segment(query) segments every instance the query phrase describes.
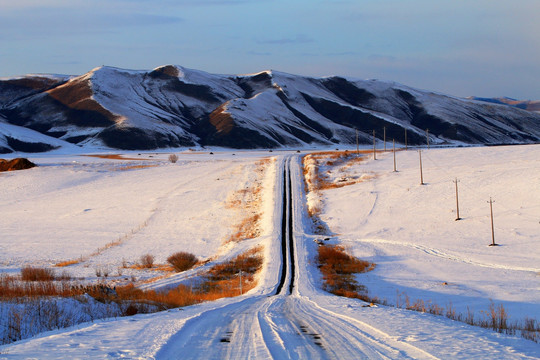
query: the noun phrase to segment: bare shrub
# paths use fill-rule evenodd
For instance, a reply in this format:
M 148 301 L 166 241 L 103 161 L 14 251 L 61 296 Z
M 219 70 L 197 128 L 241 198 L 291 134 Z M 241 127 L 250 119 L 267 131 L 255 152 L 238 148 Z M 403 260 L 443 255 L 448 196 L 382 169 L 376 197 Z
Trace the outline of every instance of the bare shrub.
M 197 257 L 193 254 L 186 252 L 177 252 L 167 258 L 167 262 L 172 265 L 175 271 L 180 272 L 185 271 L 193 267 L 198 261 Z
M 149 254 L 144 254 L 146 255 L 142 255 L 140 259 L 140 263 L 143 268 L 152 268 L 154 263 L 155 258 L 153 255 Z
M 175 154 L 170 154 L 168 158 L 171 163 L 176 163 L 178 160 L 178 156 Z
M 28 266 L 30 267 L 25 267 L 21 269 L 21 276 L 23 281 L 51 281 L 55 280 L 54 272 L 52 269 L 32 267 Z

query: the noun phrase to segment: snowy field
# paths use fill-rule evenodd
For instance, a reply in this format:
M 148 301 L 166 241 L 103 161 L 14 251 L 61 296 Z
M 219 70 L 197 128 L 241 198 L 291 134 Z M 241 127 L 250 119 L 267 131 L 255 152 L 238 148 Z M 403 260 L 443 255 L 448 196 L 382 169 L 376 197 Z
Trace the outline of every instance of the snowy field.
M 363 307 L 361 301 L 335 297 L 320 290 L 320 276 L 314 262 L 317 238 L 306 212 L 300 160 L 293 152 L 219 152 L 215 155 L 183 152 L 175 165 L 167 161 L 168 154 L 125 154 L 141 160 L 120 160 L 64 155 L 29 157 L 41 167 L 19 172 L 0 173 L 0 272 L 16 273 L 25 265 L 51 266 L 60 262 L 80 259 L 78 263 L 65 268 L 71 275 L 96 281 L 96 268 L 111 269 L 111 282 L 130 275 L 142 280 L 153 275 L 134 269 L 115 274 L 124 261 L 134 265 L 143 254 L 152 253 L 160 264 L 174 251 L 190 251 L 202 259 L 221 260 L 259 243 L 265 246 L 266 259 L 258 287 L 242 296 L 160 313 L 100 321 L 45 333 L 35 338 L 0 347 L 0 359 L 33 358 L 345 358 L 358 353 L 354 358 L 486 358 L 534 359 L 540 357 L 540 345 L 518 337 L 504 335 L 437 316 L 383 306 Z M 386 153 L 331 174 L 335 179 L 368 174 L 367 180 L 354 185 L 322 191 L 322 218 L 332 233 L 330 242 L 344 244 L 358 257 L 378 264 L 374 271 L 356 276 L 371 294 L 392 304 L 420 299 L 466 312 L 468 307 L 478 315 L 489 308 L 490 301 L 504 305 L 511 319 L 540 318 L 540 145 L 527 146 L 433 149 L 422 151 L 424 185 L 419 185 L 418 153 L 414 150 L 397 152 L 397 172 L 393 172 L 392 153 Z M 284 156 L 294 155 L 292 163 L 298 287 L 290 297 L 269 296 L 277 285 L 280 252 L 278 231 Z M 277 157 L 263 177 L 261 236 L 233 245 L 223 245 L 243 211 L 226 205 L 231 196 L 256 180 L 255 162 L 270 155 Z M 492 247 L 488 197 L 494 197 L 495 240 L 500 246 Z M 322 347 L 301 334 L 299 323 L 321 338 Z M 459 179 L 460 220 L 456 222 L 454 177 Z M 220 336 L 234 332 L 229 344 L 219 343 Z M 170 286 L 167 278 L 153 286 Z
M 418 150 L 396 151 L 396 164 L 397 172 L 393 172 L 393 157 L 391 151 L 351 167 L 344 172 L 335 172 L 331 175 L 336 178 L 363 174 L 374 175 L 373 179 L 342 188 L 326 190 L 323 195 L 324 211 L 322 219 L 335 234 L 336 240 L 352 249 L 356 256 L 377 263 L 376 270 L 358 277 L 368 288 L 371 294 L 394 304 L 409 297 L 411 303 L 419 299 L 447 307 L 450 303 L 461 313 L 487 311 L 491 300 L 496 304 L 503 304 L 511 321 L 528 317 L 540 319 L 540 145 L 525 146 L 435 149 L 422 150 L 424 186 L 421 182 Z M 495 242 L 501 246 L 488 247 L 492 243 L 489 200 L 491 196 L 493 201 Z M 456 221 L 455 177 L 458 181 L 460 221 Z
M 40 166 L 26 171 L 0 173 L 0 227 L 2 235 L 0 241 L 0 272 L 12 272 L 29 265 L 46 267 L 68 261 L 80 261 L 64 269 L 72 276 L 95 280 L 97 270 L 107 271 L 114 280 L 117 269 L 134 266 L 145 253 L 153 255 L 157 264 L 165 264 L 168 256 L 178 251 L 192 252 L 202 261 L 231 250 L 223 247 L 236 218 L 243 216 L 242 209 L 234 209 L 226 206 L 229 197 L 237 190 L 247 187 L 254 179 L 255 161 L 269 154 L 251 154 L 240 157 L 225 152 L 212 155 L 200 153 L 192 154 L 179 154 L 179 160 L 174 164 L 167 160 L 168 154 L 126 154 L 128 158 L 141 160 L 106 159 L 86 156 L 59 156 L 30 158 Z M 122 276 L 132 275 L 136 272 L 123 269 Z M 140 272 L 141 277 L 149 276 Z

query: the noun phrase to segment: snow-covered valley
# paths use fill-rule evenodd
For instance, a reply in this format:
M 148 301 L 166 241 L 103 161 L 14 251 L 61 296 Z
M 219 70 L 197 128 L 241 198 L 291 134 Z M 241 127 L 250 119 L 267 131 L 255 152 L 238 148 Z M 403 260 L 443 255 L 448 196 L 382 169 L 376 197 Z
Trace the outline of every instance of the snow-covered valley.
M 412 149 L 396 152 L 397 173 L 393 171 L 393 152 L 379 153 L 374 161 L 368 153 L 363 161 L 340 167 L 322 167 L 331 182 L 351 178 L 364 179 L 354 184 L 320 191 L 321 218 L 329 232 L 318 235 L 307 212 L 301 155 L 294 152 L 181 152 L 177 163 L 169 163 L 166 153 L 128 153 L 129 160 L 58 154 L 31 156 L 39 168 L 0 174 L 0 272 L 14 274 L 26 265 L 49 266 L 74 259 L 79 261 L 62 269 L 75 277 L 97 282 L 96 268 L 110 271 L 107 281 L 119 283 L 133 277 L 140 283 L 156 276 L 166 276 L 143 286 L 157 289 L 185 281 L 190 272 L 174 274 L 123 267 L 124 262 L 132 265 L 143 255 L 150 252 L 160 264 L 174 251 L 186 250 L 211 263 L 226 259 L 257 245 L 264 246 L 265 261 L 256 287 L 244 295 L 153 314 L 140 314 L 126 318 L 98 320 L 43 334 L 0 347 L 0 359 L 25 358 L 359 358 L 497 358 L 534 359 L 540 357 L 540 345 L 532 341 L 471 326 L 439 316 L 393 307 L 420 300 L 465 314 L 472 311 L 479 319 L 492 303 L 504 306 L 510 321 L 540 318 L 540 162 L 540 145 L 523 146 L 422 149 L 424 185 L 420 185 L 419 153 Z M 318 239 L 346 246 L 355 256 L 376 263 L 374 271 L 357 275 L 358 281 L 367 287 L 369 294 L 389 304 L 370 306 L 360 300 L 337 297 L 321 290 L 321 276 L 315 262 Z M 292 293 L 275 295 L 281 267 L 282 178 L 290 158 L 295 271 L 295 285 Z M 226 241 L 234 230 L 232 225 L 250 209 L 230 207 L 232 194 L 250 186 L 254 181 L 260 183 L 260 232 L 253 238 L 231 243 Z M 496 246 L 492 248 L 488 198 L 493 197 Z M 455 178 L 459 180 L 460 221 L 456 221 Z M 263 172 L 256 171 L 260 160 L 271 157 Z

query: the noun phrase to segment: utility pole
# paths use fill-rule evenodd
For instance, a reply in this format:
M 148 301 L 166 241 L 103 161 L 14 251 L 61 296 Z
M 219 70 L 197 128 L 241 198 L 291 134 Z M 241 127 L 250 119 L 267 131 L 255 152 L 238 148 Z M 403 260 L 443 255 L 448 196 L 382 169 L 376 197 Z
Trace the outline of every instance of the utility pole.
M 358 133 L 358 129 L 356 129 L 356 148 L 357 158 L 359 155 L 359 142 Z
M 494 203 L 494 202 L 490 196 L 489 205 L 490 203 L 491 224 L 492 240 L 492 243 L 488 246 L 497 246 L 499 245 L 495 243 L 494 230 L 493 212 L 492 204 Z
M 393 158 L 394 168 L 394 172 L 397 172 L 396 165 L 396 161 L 395 144 L 395 139 L 393 139 Z
M 405 150 L 409 149 L 408 148 L 407 139 L 407 129 L 404 129 L 405 138 L 404 136 L 405 144 Z
M 456 201 L 456 211 L 457 215 L 455 221 L 461 220 L 460 216 L 459 215 L 459 208 L 458 191 L 458 183 L 459 181 L 456 176 L 454 183 L 455 183 Z
M 386 127 L 383 127 L 383 132 L 384 136 L 383 134 L 384 148 L 384 152 L 386 152 Z
M 430 148 L 429 137 L 429 129 L 426 129 L 426 136 L 427 142 L 427 146 L 428 150 Z
M 373 152 L 374 160 L 376 160 L 376 143 L 375 130 L 373 130 Z
M 420 185 L 424 185 L 423 178 L 422 160 L 421 154 L 421 150 L 417 150 L 419 151 L 419 156 L 420 170 L 420 174 L 421 180 Z

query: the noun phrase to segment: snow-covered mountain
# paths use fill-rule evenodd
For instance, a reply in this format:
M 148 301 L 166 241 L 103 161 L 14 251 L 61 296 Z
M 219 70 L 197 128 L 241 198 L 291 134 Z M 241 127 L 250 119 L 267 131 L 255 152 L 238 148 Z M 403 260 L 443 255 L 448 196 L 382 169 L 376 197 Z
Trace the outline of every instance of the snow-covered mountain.
M 355 144 L 358 129 L 360 143 L 371 143 L 373 129 L 378 139 L 383 139 L 383 127 L 388 141 L 404 142 L 406 129 L 408 144 L 424 144 L 427 128 L 432 144 L 463 144 L 528 143 L 540 141 L 540 114 L 513 107 L 454 97 L 415 89 L 395 83 L 372 80 L 358 80 L 339 77 L 313 78 L 271 71 L 247 75 L 217 75 L 173 65 L 167 65 L 148 71 L 135 71 L 102 66 L 78 77 L 54 75 L 29 75 L 21 78 L 0 80 L 0 153 L 15 151 L 45 151 L 59 147 L 77 145 L 82 147 L 142 150 L 172 147 L 219 146 L 234 148 L 267 148 L 315 145 Z

